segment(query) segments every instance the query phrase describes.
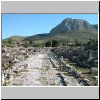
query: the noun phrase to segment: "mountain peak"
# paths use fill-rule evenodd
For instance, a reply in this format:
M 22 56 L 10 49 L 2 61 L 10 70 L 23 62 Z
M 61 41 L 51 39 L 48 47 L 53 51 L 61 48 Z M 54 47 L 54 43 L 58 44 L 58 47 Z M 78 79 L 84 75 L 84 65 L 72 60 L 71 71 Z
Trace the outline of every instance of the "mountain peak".
M 85 20 L 81 19 L 77 19 L 67 18 L 65 19 L 58 25 L 49 32 L 52 33 L 62 33 L 70 31 L 84 30 L 93 30 L 94 32 L 95 28 Z

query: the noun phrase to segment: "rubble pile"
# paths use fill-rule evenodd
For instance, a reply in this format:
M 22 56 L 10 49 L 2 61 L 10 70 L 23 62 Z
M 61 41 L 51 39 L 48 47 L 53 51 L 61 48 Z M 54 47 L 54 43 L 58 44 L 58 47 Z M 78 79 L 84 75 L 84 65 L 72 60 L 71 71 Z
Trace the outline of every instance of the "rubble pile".
M 59 57 L 64 56 L 62 57 L 66 58 L 75 63 L 79 66 L 91 68 L 92 67 L 97 67 L 98 65 L 97 58 L 98 60 L 98 53 L 97 49 L 95 50 L 93 50 L 87 47 L 82 47 L 84 46 L 80 47 L 75 47 L 61 48 L 53 48 L 51 51 Z
M 98 53 L 97 52 L 99 51 L 91 49 L 90 49 L 87 47 L 69 47 L 65 48 L 52 48 L 51 51 L 52 51 L 55 56 L 56 54 L 56 58 L 57 62 L 59 59 L 60 65 L 62 64 L 61 68 L 59 69 L 62 71 L 68 72 L 67 77 L 69 73 L 70 74 L 77 79 L 78 79 L 79 82 L 86 86 L 87 86 L 91 85 L 90 86 L 94 85 L 92 86 L 99 84 L 97 83 L 98 81 L 98 59 L 97 61 L 98 57 Z M 66 62 L 66 58 L 68 62 L 69 61 L 70 62 L 64 63 Z M 81 70 L 79 72 L 79 68 L 80 70 L 82 67 L 83 69 Z M 84 69 L 85 69 L 86 70 L 82 71 Z
M 28 48 L 2 48 L 2 77 L 3 81 L 2 79 L 3 85 L 9 84 L 7 83 L 10 83 L 6 81 L 5 83 L 4 80 L 9 80 L 10 81 L 12 79 L 26 67 L 29 66 L 27 64 L 21 65 L 19 65 L 19 61 L 20 62 L 25 60 L 36 53 L 40 51 L 40 48 L 35 48 L 32 47 Z

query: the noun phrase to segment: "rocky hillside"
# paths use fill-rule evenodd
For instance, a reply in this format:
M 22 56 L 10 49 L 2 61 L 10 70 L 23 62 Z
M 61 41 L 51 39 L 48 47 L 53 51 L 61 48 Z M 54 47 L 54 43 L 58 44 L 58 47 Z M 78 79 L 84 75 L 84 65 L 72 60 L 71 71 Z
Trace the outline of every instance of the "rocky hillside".
M 94 27 L 86 21 L 85 20 L 77 19 L 76 19 L 69 18 L 65 19 L 58 25 L 49 32 L 52 33 L 63 33 L 72 31 L 76 31 L 81 30 L 82 31 L 83 30 L 87 30 L 96 31 L 95 27 Z
M 98 30 L 98 25 L 96 24 L 95 25 L 91 25 L 97 30 Z

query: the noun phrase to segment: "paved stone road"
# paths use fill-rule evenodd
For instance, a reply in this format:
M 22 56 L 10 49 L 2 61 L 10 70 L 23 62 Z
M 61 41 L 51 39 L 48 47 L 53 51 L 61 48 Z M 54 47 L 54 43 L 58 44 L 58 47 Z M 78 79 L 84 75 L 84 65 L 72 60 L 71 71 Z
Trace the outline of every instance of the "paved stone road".
M 28 66 L 19 73 L 17 77 L 16 77 L 11 81 L 9 85 L 13 86 L 11 85 L 22 86 L 20 85 L 29 86 L 43 86 L 47 85 L 45 86 L 54 85 L 60 84 L 57 82 L 57 78 L 55 74 L 54 76 L 54 73 L 52 69 L 52 65 L 50 61 L 50 59 L 47 54 L 43 54 L 39 53 L 29 58 L 25 61 L 22 61 L 19 65 L 27 64 Z

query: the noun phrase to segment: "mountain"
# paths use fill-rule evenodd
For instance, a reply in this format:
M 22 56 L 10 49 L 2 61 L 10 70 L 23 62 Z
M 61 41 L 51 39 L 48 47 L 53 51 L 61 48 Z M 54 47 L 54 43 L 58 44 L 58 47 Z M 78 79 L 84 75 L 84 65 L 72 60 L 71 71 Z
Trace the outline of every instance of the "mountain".
M 96 30 L 95 27 L 94 27 L 88 23 L 88 22 L 84 20 L 78 19 L 66 18 L 68 19 L 65 19 L 58 25 L 51 30 L 50 33 L 54 33 L 52 34 L 57 33 L 63 33 L 73 31 L 75 31 L 82 30 L 80 31 L 84 30 L 88 30 L 95 31 Z
M 14 41 L 21 41 L 25 39 L 27 37 L 21 36 L 14 35 L 16 36 L 12 36 L 8 38 L 4 39 L 4 41 L 8 41 L 10 39 Z
M 98 28 L 98 25 L 96 24 L 97 25 L 92 25 L 88 22 L 87 21 L 82 19 L 77 19 L 67 18 L 62 21 L 62 22 L 52 29 L 51 30 L 49 33 L 38 34 L 31 36 L 26 37 L 18 36 L 14 36 L 9 38 L 16 41 L 20 41 L 22 40 L 26 41 L 27 40 L 31 40 L 36 41 L 41 40 L 41 41 L 53 39 L 61 40 L 65 40 L 72 41 L 76 39 L 77 39 L 81 41 L 86 41 L 90 39 L 92 39 L 97 40 L 98 38 L 98 30 L 97 32 Z M 8 38 L 9 39 L 4 39 L 6 40 L 10 39 Z
M 50 35 L 47 33 L 41 33 L 43 34 L 38 34 L 31 36 L 25 38 L 25 40 L 27 40 L 34 39 L 32 40 L 44 39 L 48 37 Z
M 94 24 L 96 25 L 92 25 L 94 29 L 95 28 L 97 31 L 98 29 L 98 24 Z

